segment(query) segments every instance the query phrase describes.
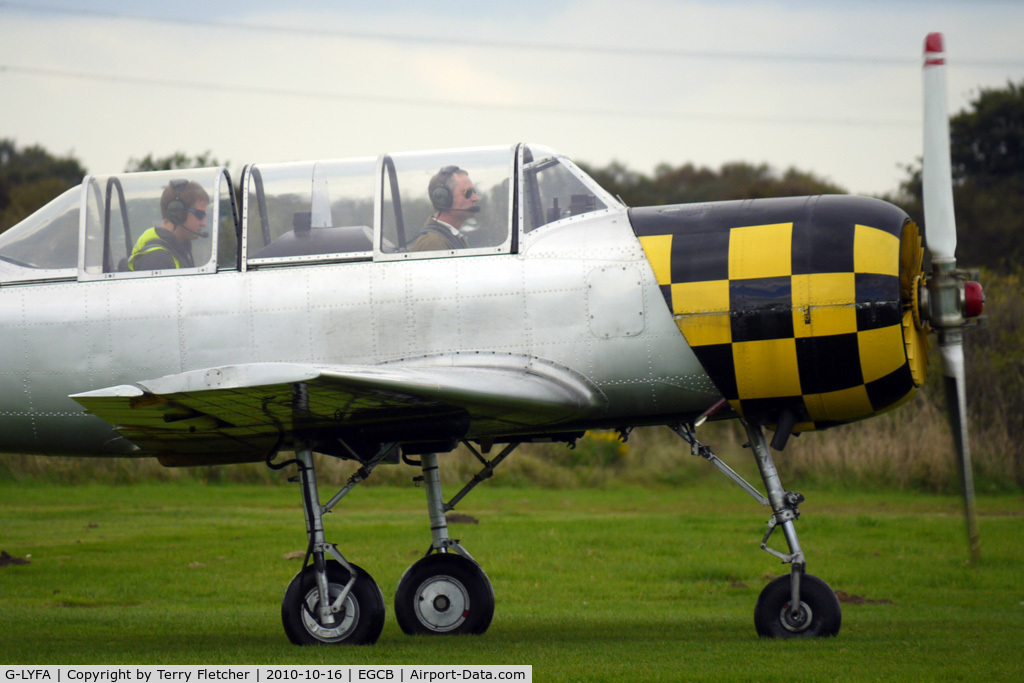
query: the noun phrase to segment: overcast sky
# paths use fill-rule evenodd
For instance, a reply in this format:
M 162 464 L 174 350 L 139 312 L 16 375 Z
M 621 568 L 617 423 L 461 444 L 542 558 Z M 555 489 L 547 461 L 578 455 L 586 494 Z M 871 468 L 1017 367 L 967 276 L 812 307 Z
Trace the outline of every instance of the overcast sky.
M 729 161 L 766 162 L 780 170 L 793 166 L 829 179 L 852 192 L 878 194 L 894 190 L 921 148 L 921 49 L 926 33 L 941 30 L 946 36 L 951 114 L 964 109 L 980 89 L 1024 80 L 1024 2 L 989 0 L 795 0 L 521 0 L 515 3 L 288 0 L 178 0 L 167 2 L 59 0 L 0 2 L 0 137 L 14 138 L 20 147 L 38 143 L 54 154 L 73 153 L 91 173 L 121 172 L 132 156 L 211 153 L 237 173 L 244 163 L 376 155 L 380 153 L 531 141 L 554 147 L 576 159 L 602 166 L 614 160 L 647 173 L 660 163 L 717 166 Z

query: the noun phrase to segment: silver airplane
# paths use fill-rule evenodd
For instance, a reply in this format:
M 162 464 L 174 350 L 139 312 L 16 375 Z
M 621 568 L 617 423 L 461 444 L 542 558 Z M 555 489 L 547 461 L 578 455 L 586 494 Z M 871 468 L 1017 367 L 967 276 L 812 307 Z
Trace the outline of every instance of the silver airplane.
M 340 160 L 249 165 L 243 171 L 237 196 L 226 168 L 90 176 L 0 237 L 0 451 L 95 457 L 154 457 L 169 467 L 265 461 L 271 468 L 297 467 L 309 544 L 303 568 L 289 584 L 281 607 L 284 630 L 293 643 L 375 643 L 384 624 L 384 599 L 374 579 L 327 540 L 322 517 L 379 465 L 404 461 L 422 468 L 431 536 L 431 551 L 407 570 L 397 588 L 393 610 L 403 632 L 429 634 L 484 633 L 492 620 L 495 593 L 479 563 L 448 533 L 445 515 L 523 442 L 572 442 L 588 430 L 668 424 L 690 446 L 773 511 L 761 547 L 791 565 L 791 572 L 767 585 L 754 608 L 757 633 L 777 638 L 838 634 L 842 612 L 833 590 L 808 572 L 794 524 L 802 497 L 782 486 L 772 458 L 792 434 L 865 419 L 907 401 L 926 378 L 929 329 L 939 333 L 962 460 L 967 462 L 961 333 L 980 312 L 980 288 L 955 268 L 953 219 L 933 219 L 933 272 L 923 273 L 920 231 L 901 209 L 873 198 L 828 196 L 628 208 L 562 155 L 541 145 L 519 144 Z M 767 494 L 743 480 L 697 439 L 696 430 L 705 420 L 732 418 L 743 423 Z M 480 459 L 481 472 L 447 503 L 442 496 L 438 456 L 463 443 Z M 320 501 L 313 452 L 356 461 L 362 466 L 326 504 Z M 948 137 L 942 142 L 944 111 L 925 168 L 944 153 L 946 171 L 928 197 L 949 192 Z M 788 553 L 767 546 L 776 527 L 782 527 Z M 938 61 L 942 46 L 930 42 L 930 62 Z

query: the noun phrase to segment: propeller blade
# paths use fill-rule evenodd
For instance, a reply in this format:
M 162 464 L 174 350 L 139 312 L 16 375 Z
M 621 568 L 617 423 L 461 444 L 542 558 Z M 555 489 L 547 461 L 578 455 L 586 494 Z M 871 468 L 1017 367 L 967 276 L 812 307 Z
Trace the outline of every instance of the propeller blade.
M 980 558 L 980 537 L 978 525 L 968 433 L 964 354 L 962 341 L 940 346 L 943 368 L 946 399 L 950 423 L 958 456 L 958 462 L 971 563 L 976 564 Z
M 957 452 L 971 562 L 976 563 L 980 558 L 980 543 L 968 435 L 963 330 L 966 324 L 961 293 L 966 291 L 961 275 L 956 269 L 955 251 L 957 241 L 953 200 L 950 142 L 946 95 L 945 56 L 942 33 L 930 33 L 925 40 L 923 79 L 924 91 L 924 143 L 922 169 L 922 185 L 927 245 L 932 257 L 932 272 L 927 283 L 931 301 L 930 322 L 938 334 L 944 375 L 948 414 Z
M 924 211 L 927 244 L 934 262 L 953 261 L 956 245 L 956 233 L 953 200 L 947 103 L 944 47 L 942 33 L 931 33 L 926 37 L 925 45 L 923 79 L 924 87 L 924 138 L 922 175 Z

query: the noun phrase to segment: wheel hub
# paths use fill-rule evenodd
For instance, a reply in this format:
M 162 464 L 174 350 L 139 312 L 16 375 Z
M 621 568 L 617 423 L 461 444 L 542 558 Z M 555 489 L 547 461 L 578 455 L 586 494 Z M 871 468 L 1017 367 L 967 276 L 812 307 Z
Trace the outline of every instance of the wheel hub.
M 446 632 L 458 628 L 465 620 L 469 613 L 470 603 L 468 591 L 462 583 L 450 576 L 435 576 L 423 582 L 416 593 L 415 613 L 420 622 L 430 629 L 437 632 Z
M 804 631 L 809 627 L 813 619 L 813 613 L 811 609 L 805 602 L 801 601 L 798 609 L 791 609 L 790 603 L 786 603 L 783 607 L 780 614 L 780 621 L 784 628 L 790 632 L 797 633 Z
M 358 605 L 349 594 L 338 613 L 334 613 L 335 621 L 333 625 L 323 625 L 318 618 L 319 612 L 319 592 L 315 587 L 306 596 L 305 602 L 307 609 L 303 610 L 302 617 L 303 623 L 307 631 L 319 640 L 326 642 L 334 642 L 344 640 L 358 622 L 359 614 Z M 332 583 L 329 587 L 329 597 L 333 600 L 341 593 L 342 587 Z

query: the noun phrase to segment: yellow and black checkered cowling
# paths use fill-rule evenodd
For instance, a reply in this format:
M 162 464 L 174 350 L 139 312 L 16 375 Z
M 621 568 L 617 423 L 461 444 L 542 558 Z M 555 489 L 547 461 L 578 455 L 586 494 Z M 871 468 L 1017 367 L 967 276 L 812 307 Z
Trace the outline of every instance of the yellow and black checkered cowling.
M 795 431 L 814 430 L 862 419 L 894 407 L 910 397 L 927 376 L 927 332 L 914 322 L 915 293 L 920 279 L 922 251 L 917 226 L 900 208 L 875 199 L 846 196 L 822 196 L 653 207 L 630 210 L 630 219 L 680 329 L 712 380 L 738 414 L 753 422 L 775 426 L 786 410 L 796 421 Z

